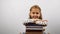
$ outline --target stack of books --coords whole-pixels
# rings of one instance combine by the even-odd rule
[[[39,26],[26,26],[26,30],[43,30],[43,27]]]
[[[26,30],[43,30],[43,27],[47,25],[38,24],[32,23],[28,22],[30,23],[24,23],[25,27],[26,25]]]

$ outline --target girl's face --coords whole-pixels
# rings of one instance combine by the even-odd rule
[[[31,12],[30,10],[30,15],[32,19],[39,19],[40,15],[40,10],[36,8],[32,8]]]

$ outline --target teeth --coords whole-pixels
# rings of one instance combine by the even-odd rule
[[[33,16],[33,18],[38,18],[38,16]]]

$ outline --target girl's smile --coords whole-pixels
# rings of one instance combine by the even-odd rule
[[[40,13],[39,9],[35,8],[34,7],[30,13],[31,18],[34,19],[39,19],[40,15]]]

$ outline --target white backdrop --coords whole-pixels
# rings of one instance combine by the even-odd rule
[[[59,16],[60,12],[60,0],[0,0],[0,34],[19,34],[19,32],[25,32],[25,26],[21,23],[23,23],[25,19],[28,19],[29,9],[31,6],[35,5],[39,5],[41,7],[42,11],[43,19],[47,19],[48,20],[48,24],[46,32],[50,32],[50,34],[60,34],[60,14]]]

